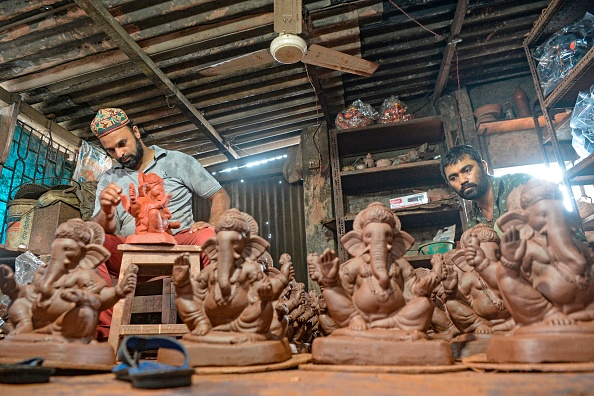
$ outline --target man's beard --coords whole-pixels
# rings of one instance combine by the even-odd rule
[[[121,157],[118,161],[123,166],[130,169],[136,170],[136,168],[140,162],[144,154],[144,150],[140,140],[135,135],[134,137],[136,144],[135,149],[135,153],[131,155],[125,155]]]
[[[462,185],[458,194],[458,195],[464,199],[470,200],[474,200],[484,195],[487,191],[489,187],[489,180],[484,170],[481,170],[477,183],[468,182]]]

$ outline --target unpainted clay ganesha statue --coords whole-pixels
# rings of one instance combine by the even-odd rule
[[[522,342],[525,337],[531,337],[532,350],[529,356],[522,355],[521,361],[573,361],[594,360],[594,350],[582,346],[594,343],[594,292],[592,251],[575,237],[580,224],[579,216],[565,210],[561,191],[556,184],[535,179],[520,187],[519,202],[521,209],[510,211],[498,219],[497,225],[503,233],[501,240],[501,258],[495,274],[498,289],[517,326],[508,337],[499,337],[490,341],[487,355],[496,360],[508,359],[508,355],[502,356],[507,344]],[[479,264],[485,261],[486,254],[475,239],[469,242],[474,256],[467,254],[467,261],[481,273],[490,267]]]
[[[340,240],[352,258],[341,265],[334,252],[328,249],[320,256],[311,253],[308,258],[310,276],[320,284],[330,313],[339,328],[331,334],[340,334],[342,329],[348,328],[350,332],[358,332],[370,334],[368,329],[396,329],[406,331],[406,337],[413,339],[426,338],[425,332],[430,324],[434,307],[429,297],[432,291],[441,280],[434,270],[422,277],[416,275],[411,265],[403,257],[406,251],[414,242],[413,237],[400,229],[400,220],[388,208],[379,202],[374,202],[356,216],[352,230]]]
[[[96,223],[73,219],[59,225],[55,233],[55,238],[51,246],[51,259],[34,273],[32,283],[24,286],[16,283],[12,269],[5,265],[0,265],[0,290],[13,301],[9,309],[9,317],[14,329],[9,335],[12,340],[18,337],[26,340],[88,343],[95,339],[99,313],[114,306],[118,300],[134,290],[138,266],[132,265],[120,283],[114,287],[109,287],[95,269],[109,257],[109,252],[102,246],[104,239],[104,230]]]
[[[174,264],[173,275],[177,295],[176,304],[179,315],[191,331],[183,339],[199,342],[236,344],[253,341],[261,341],[273,338],[269,331],[273,317],[273,302],[277,300],[289,281],[291,274],[291,260],[283,262],[280,271],[264,271],[262,264],[256,260],[269,248],[269,243],[257,235],[259,226],[251,216],[236,209],[228,209],[218,220],[215,226],[215,236],[203,244],[202,248],[210,260],[210,264],[195,278],[190,276],[189,258],[185,255],[180,256]]]
[[[171,222],[172,214],[168,207],[172,194],[165,191],[163,179],[154,173],[145,174],[139,171],[138,178],[138,193],[133,183],[129,184],[129,200],[126,195],[121,194],[122,204],[125,210],[135,218],[136,229],[136,233],[127,238],[126,243],[157,243],[176,244],[176,240],[171,235],[171,229],[180,228],[181,224],[178,222]]]
[[[489,334],[495,331],[504,331],[511,330],[515,323],[504,303],[499,292],[496,279],[496,273],[501,254],[499,246],[500,239],[495,230],[484,224],[479,224],[461,234],[461,249],[455,249],[445,254],[436,254],[432,257],[432,261],[441,261],[446,274],[442,283],[444,290],[444,298],[448,315],[456,326],[462,333]],[[481,249],[482,259],[478,263],[475,249]],[[470,260],[470,265],[466,260],[467,255]]]
[[[497,280],[499,288],[517,323],[523,325],[542,323],[554,326],[572,325],[579,321],[592,321],[594,317],[594,290],[592,258],[592,251],[575,237],[576,232],[580,225],[580,219],[575,213],[565,211],[562,194],[556,183],[533,180],[524,185],[520,197],[521,211],[509,212],[498,220],[497,224],[503,232],[501,247],[502,258]]]

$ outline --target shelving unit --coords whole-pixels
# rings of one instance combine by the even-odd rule
[[[563,171],[563,180],[577,212],[577,207],[571,188],[572,184],[594,184],[594,153],[582,160],[571,168],[566,169],[559,145],[557,135],[551,114],[551,109],[574,107],[579,91],[589,91],[590,87],[594,82],[594,46],[586,54],[559,84],[556,88],[545,97],[543,93],[537,73],[537,64],[533,56],[534,50],[556,32],[582,18],[586,12],[594,13],[594,0],[553,0],[543,12],[524,42],[524,47],[531,72],[535,88],[549,132],[548,140],[552,143],[553,148],[558,164]]]
[[[370,154],[386,153],[416,148],[425,143],[438,146],[442,149],[453,145],[451,137],[440,117],[427,117],[418,119],[388,124],[381,124],[347,130],[330,130],[330,152],[335,210],[336,217],[325,222],[326,227],[336,232],[339,241],[352,226],[356,213],[347,213],[345,206],[346,197],[369,193],[384,192],[388,193],[392,190],[422,186],[430,186],[441,187],[446,186],[440,174],[440,158],[428,158],[420,161],[389,166],[368,168],[360,170],[342,170],[348,163],[348,159]],[[456,206],[426,209],[420,206],[395,212],[401,220],[403,230],[410,232],[413,228],[432,227],[437,228],[453,224],[462,225],[460,210]],[[429,266],[430,256],[406,256],[414,266]],[[339,242],[338,254],[342,261],[348,260],[348,254]]]

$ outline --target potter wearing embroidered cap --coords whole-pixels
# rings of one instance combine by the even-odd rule
[[[93,133],[98,137],[102,137],[129,124],[130,120],[124,111],[118,108],[106,108],[98,111],[90,126]]]
[[[182,227],[172,230],[173,237],[178,244],[199,246],[215,234],[212,226],[223,212],[230,208],[230,198],[215,178],[192,156],[176,151],[167,150],[155,145],[148,146],[144,144],[139,127],[128,116],[123,110],[116,108],[105,108],[98,111],[90,126],[91,129],[109,156],[114,159],[112,168],[105,172],[99,180],[96,193],[95,208],[92,220],[102,226],[106,233],[104,245],[111,253],[110,258],[98,268],[106,280],[118,278],[121,264],[121,255],[117,248],[119,244],[125,243],[126,237],[136,233],[136,219],[121,206],[122,195],[130,199],[131,186],[138,192],[139,172],[149,176],[153,173],[163,180],[165,192],[173,197],[167,206],[172,215],[170,222],[179,222]],[[210,218],[205,221],[195,221],[192,206],[193,195],[208,200],[211,204]],[[99,320],[104,326],[98,338],[105,337],[105,327],[111,323],[111,316],[108,320]],[[201,264],[207,265],[209,261],[207,255],[202,255]]]

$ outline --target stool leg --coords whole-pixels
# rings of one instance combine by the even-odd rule
[[[113,349],[116,354],[119,346],[121,335],[121,326],[124,325],[130,324],[132,304],[135,292],[136,284],[134,290],[123,299],[120,299],[113,308],[112,319],[108,340],[108,343]],[[123,254],[121,266],[118,281],[118,283],[122,281],[128,267],[132,264],[131,255]]]
[[[172,277],[168,277],[163,279],[162,300],[162,310],[161,323],[166,324],[175,324],[177,321],[177,312],[175,304],[175,293],[174,286],[172,281]]]

